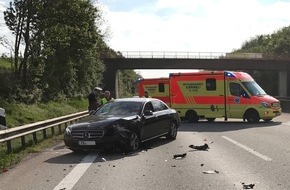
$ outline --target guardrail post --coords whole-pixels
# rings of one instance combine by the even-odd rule
[[[51,134],[54,135],[55,135],[55,131],[53,126],[51,129]]]
[[[59,136],[62,132],[61,127],[61,124],[59,124],[58,126]]]
[[[8,154],[12,153],[12,145],[11,140],[8,140],[7,143],[7,150]]]
[[[25,136],[21,136],[21,142],[22,146],[25,146],[26,142],[25,140]]]
[[[43,139],[46,139],[47,137],[46,129],[43,129]]]
[[[35,131],[33,134],[33,140],[36,144],[37,140],[37,136]]]

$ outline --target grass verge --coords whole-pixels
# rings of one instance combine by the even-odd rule
[[[78,112],[83,111],[87,109],[87,101],[83,99],[74,99],[60,102],[56,102],[40,103],[32,105],[18,104],[14,103],[10,103],[0,100],[0,107],[5,108],[6,114],[7,126],[10,128],[49,119]],[[47,138],[44,140],[42,131],[36,132],[37,140],[37,144],[33,140],[33,136],[29,135],[25,136],[25,146],[22,146],[21,139],[19,138],[11,141],[13,149],[11,154],[7,154],[7,143],[0,143],[0,174],[6,171],[13,166],[21,161],[21,159],[31,153],[36,153],[41,151],[42,149],[50,147],[57,143],[61,142],[63,139],[63,133],[58,135],[58,130],[55,130],[55,135],[52,134],[51,130],[47,129],[46,132]],[[62,129],[62,133],[65,128],[63,124]]]

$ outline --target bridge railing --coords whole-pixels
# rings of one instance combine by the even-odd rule
[[[63,133],[62,126],[64,125],[65,129],[68,125],[68,124],[76,121],[88,115],[88,111],[82,111],[84,112],[79,112],[77,113],[64,116],[47,120],[34,123],[21,126],[0,131],[0,143],[7,143],[7,149],[8,153],[12,153],[12,140],[19,138],[21,138],[21,142],[22,146],[26,145],[25,137],[29,135],[33,135],[33,140],[36,144],[37,140],[37,132],[42,131],[43,139],[47,139],[47,129],[51,129],[51,134],[54,135],[55,133],[55,127],[58,127],[58,134],[59,134]]]
[[[222,59],[220,58],[229,59],[261,59],[263,58],[263,54],[259,53],[235,53],[215,52],[184,52],[180,51],[175,52],[171,51],[121,51],[121,54],[126,58],[149,58],[147,59],[154,58],[158,58],[162,59],[166,58],[177,59]]]

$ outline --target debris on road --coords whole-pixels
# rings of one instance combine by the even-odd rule
[[[179,154],[173,155],[173,158],[176,159],[181,159],[185,157],[186,157],[187,153],[183,153],[185,154]]]
[[[204,174],[218,174],[220,172],[218,170],[214,170],[214,171],[209,170],[207,171],[203,171]]]
[[[204,164],[199,165],[202,166],[204,166]]]
[[[203,144],[205,145],[197,146],[193,145],[189,145],[190,148],[197,150],[203,150],[204,151],[210,149],[207,143]]]
[[[253,189],[255,185],[256,184],[248,184],[242,183],[243,187],[243,189]]]

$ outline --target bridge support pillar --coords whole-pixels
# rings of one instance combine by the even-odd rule
[[[111,93],[112,97],[117,98],[119,98],[119,83],[118,70],[111,65],[106,65],[106,69],[104,73],[103,74],[103,90],[109,90]]]
[[[282,97],[286,97],[287,95],[287,71],[280,71],[279,74],[279,96]]]

